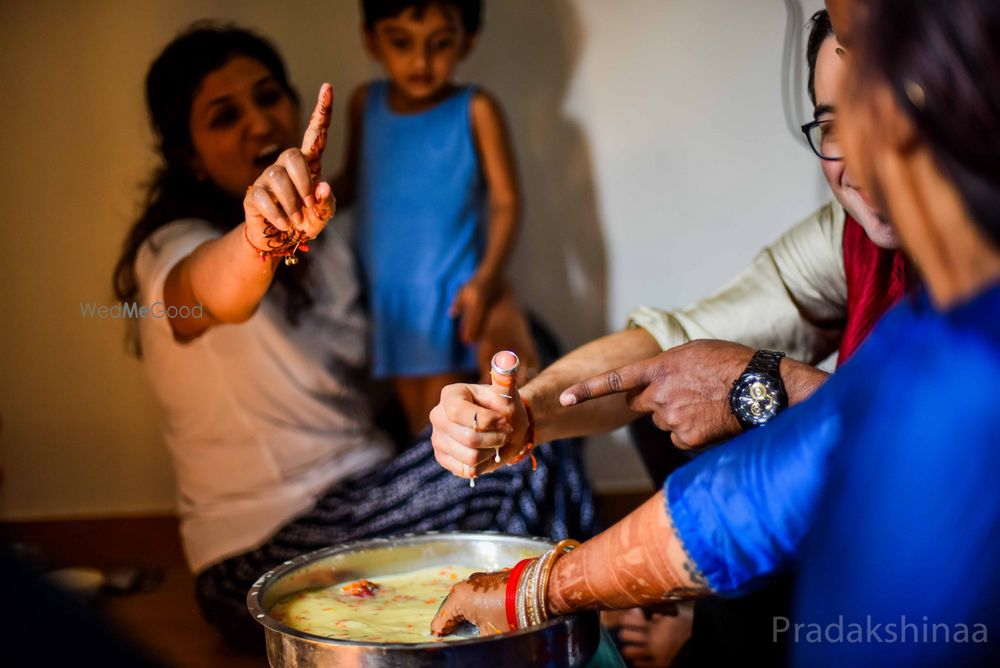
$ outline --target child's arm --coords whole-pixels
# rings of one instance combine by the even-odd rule
[[[502,111],[497,101],[486,92],[478,90],[470,103],[473,133],[486,181],[489,197],[489,223],[485,252],[474,276],[459,292],[452,306],[451,312],[453,317],[461,315],[460,336],[465,343],[472,343],[478,339],[486,313],[502,282],[505,266],[513,247],[518,227],[520,196],[513,153]]]
[[[356,182],[361,146],[362,119],[368,84],[364,84],[356,89],[352,94],[350,99],[347,118],[346,141],[347,148],[343,167],[340,173],[330,181],[331,188],[336,198],[338,208],[343,209],[352,205],[356,195]]]

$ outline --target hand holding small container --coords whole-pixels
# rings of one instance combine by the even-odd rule
[[[431,438],[437,462],[456,475],[474,480],[476,476],[486,474],[504,464],[516,463],[530,454],[534,441],[534,429],[530,409],[519,395],[516,379],[519,363],[518,356],[511,351],[501,351],[494,355],[491,365],[491,385],[457,384],[446,386],[441,394],[441,402],[431,411],[430,418],[434,429]]]

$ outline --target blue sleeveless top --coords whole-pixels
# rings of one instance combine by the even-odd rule
[[[359,171],[356,246],[367,288],[372,320],[372,364],[375,377],[428,375],[476,369],[475,351],[458,340],[458,320],[450,318],[447,311],[460,287],[471,278],[482,256],[485,234],[486,190],[473,137],[470,108],[474,87],[464,87],[430,109],[416,114],[399,114],[388,108],[388,82],[380,81],[368,85],[363,120]]]

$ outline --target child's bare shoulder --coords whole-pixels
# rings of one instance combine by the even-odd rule
[[[502,111],[502,106],[496,95],[487,89],[477,85],[474,89],[472,94],[471,103],[473,107],[477,106],[492,109],[498,111]]]
[[[470,111],[473,121],[476,126],[480,126],[483,124],[495,124],[503,122],[504,115],[502,106],[497,97],[489,91],[478,86],[473,93],[470,104]]]

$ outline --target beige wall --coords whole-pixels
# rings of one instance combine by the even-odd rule
[[[516,261],[524,299],[547,318],[565,342],[576,344],[617,326],[634,303],[680,304],[719,284],[763,244],[826,197],[814,162],[787,132],[780,114],[780,56],[786,10],[780,0],[491,0],[483,39],[462,74],[495,90],[510,115],[527,195],[526,227]],[[376,74],[359,47],[354,0],[302,2],[142,0],[16,0],[0,4],[2,127],[0,131],[0,279],[5,287],[0,305],[0,467],[0,519],[169,511],[173,502],[169,460],[158,434],[159,415],[137,362],[124,355],[122,321],[82,318],[79,302],[111,304],[110,273],[122,237],[136,211],[143,181],[154,164],[142,100],[142,80],[149,62],[175,33],[197,17],[224,17],[260,29],[276,41],[305,100],[323,80],[331,80],[341,101],[356,84]],[[589,453],[600,483],[607,487],[641,485],[642,477],[624,444],[607,440]],[[339,163],[343,109],[338,106],[327,169]]]

